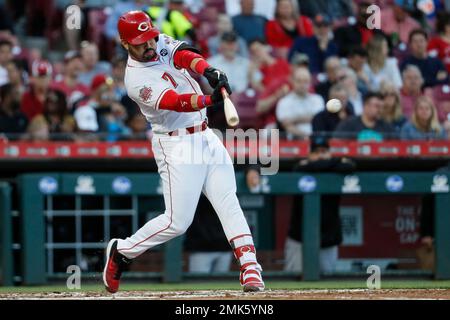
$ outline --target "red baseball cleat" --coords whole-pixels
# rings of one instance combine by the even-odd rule
[[[106,290],[111,293],[115,293],[119,290],[120,279],[123,272],[127,266],[131,264],[131,260],[127,258],[118,252],[117,247],[118,239],[113,239],[109,241],[106,251],[106,262],[103,274],[103,279],[105,286]]]
[[[260,267],[253,265],[252,265],[241,271],[240,280],[244,292],[257,292],[264,291],[265,287],[264,283],[262,279]]]

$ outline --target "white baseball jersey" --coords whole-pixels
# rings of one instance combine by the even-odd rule
[[[158,61],[146,62],[139,62],[129,57],[126,69],[124,82],[129,97],[137,103],[146,119],[151,123],[153,131],[159,133],[164,133],[196,125],[206,120],[206,110],[204,109],[194,112],[178,112],[159,109],[159,104],[163,95],[171,89],[180,94],[187,94],[191,93],[203,95],[200,86],[189,74],[187,70],[183,69],[179,69],[174,66],[174,55],[177,49],[183,42],[174,39],[164,34],[160,34],[157,44],[157,53],[159,57]]]

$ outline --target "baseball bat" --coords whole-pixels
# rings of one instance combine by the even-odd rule
[[[224,100],[224,110],[226,119],[229,126],[234,127],[238,125],[239,123],[239,117],[236,109],[234,105],[230,99],[228,93],[225,88],[221,88],[221,92]]]

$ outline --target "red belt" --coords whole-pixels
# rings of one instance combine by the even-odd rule
[[[182,129],[178,129],[170,132],[167,134],[170,136],[176,136],[188,134],[192,134],[197,132],[201,132],[207,129],[207,122],[205,121],[200,125],[198,125]]]

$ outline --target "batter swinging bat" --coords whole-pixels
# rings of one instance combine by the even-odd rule
[[[227,123],[232,127],[236,127],[239,123],[239,117],[237,113],[236,109],[234,105],[230,99],[228,93],[225,88],[221,88],[221,92],[224,100],[224,110]]]

